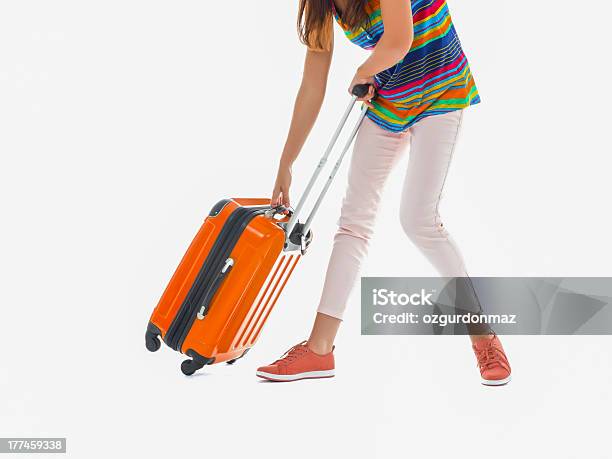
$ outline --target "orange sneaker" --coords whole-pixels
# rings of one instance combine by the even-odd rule
[[[333,349],[330,353],[323,355],[317,354],[308,348],[306,340],[290,348],[279,360],[278,360],[267,366],[263,366],[257,369],[256,375],[261,378],[273,381],[283,382],[294,381],[304,379],[327,378],[334,376],[334,362]]]
[[[501,343],[497,335],[493,335],[493,337],[489,337],[478,339],[472,346],[476,356],[481,375],[481,383],[485,385],[494,386],[505,385],[511,380],[511,369],[508,360]]]

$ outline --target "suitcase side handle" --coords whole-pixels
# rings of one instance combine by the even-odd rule
[[[327,147],[307,185],[286,227],[286,241],[295,240],[297,236],[301,239],[307,235],[313,219],[330,187],[338,170],[358,131],[361,124],[367,113],[367,105],[363,107],[357,122],[350,135],[336,163],[316,201],[304,225],[299,228],[301,234],[292,236],[292,233],[296,227],[299,217],[308,198],[340,135],[358,99],[364,97],[369,91],[371,85],[367,84],[360,84],[354,86],[352,90],[353,95],[350,102],[343,115]]]
[[[227,258],[221,270],[215,277],[212,283],[212,288],[210,288],[201,303],[200,308],[197,314],[197,320],[203,320],[206,316],[208,312],[212,298],[217,291],[220,285],[224,278],[231,270],[234,265],[234,260],[231,258]]]
[[[265,212],[264,215],[269,218],[275,218],[276,215],[288,216],[290,217],[293,215],[294,211],[292,207],[287,207],[283,205],[279,205],[275,207],[272,207]]]

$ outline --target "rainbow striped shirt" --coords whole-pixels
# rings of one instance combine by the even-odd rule
[[[373,101],[374,108],[368,110],[367,117],[385,129],[395,132],[404,131],[425,117],[445,113],[463,108],[479,103],[480,99],[469,65],[452,22],[446,0],[412,0],[412,8],[414,28],[414,39],[410,51],[400,62],[375,76],[378,97]],[[333,0],[331,1],[334,17],[350,41],[365,49],[373,50],[384,31],[383,22],[381,17],[380,0],[369,0],[366,8],[370,18],[369,24],[350,31],[340,18],[334,6]]]

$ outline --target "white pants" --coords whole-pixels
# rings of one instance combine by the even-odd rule
[[[387,131],[365,117],[357,136],[349,170],[348,184],[334,241],[318,312],[341,319],[349,296],[359,275],[362,261],[366,256],[385,182],[390,172],[410,143],[409,161],[401,197],[400,220],[406,234],[434,266],[442,277],[466,277],[467,273],[461,253],[442,224],[438,210],[442,192],[461,126],[463,111],[458,110],[442,115],[436,115],[424,118],[404,133],[394,133]]]

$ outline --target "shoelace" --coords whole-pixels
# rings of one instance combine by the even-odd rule
[[[484,369],[492,367],[503,367],[504,353],[492,344],[495,340],[496,336],[494,333],[493,336],[487,343],[486,347],[483,349],[475,349],[476,353],[476,359],[479,361],[475,364],[480,368]]]
[[[305,345],[308,341],[303,341],[295,345],[288,350],[277,360],[272,364],[288,364],[292,362],[303,355],[303,354],[307,352],[307,349]]]
[[[477,364],[479,367],[484,369],[496,366],[501,366],[501,360],[502,356],[501,352],[490,343],[485,349],[479,350],[476,351],[477,359],[478,360]]]

